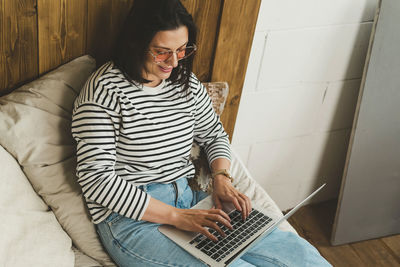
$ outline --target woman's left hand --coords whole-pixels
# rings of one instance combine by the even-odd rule
[[[251,206],[251,200],[245,195],[239,192],[231,183],[230,179],[222,175],[218,175],[214,177],[213,186],[213,198],[215,205],[217,209],[222,209],[222,202],[231,202],[237,210],[242,213],[242,219],[246,219],[251,211],[252,207]]]

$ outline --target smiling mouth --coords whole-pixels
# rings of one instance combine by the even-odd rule
[[[166,68],[164,68],[160,66],[158,67],[160,68],[162,72],[167,73],[171,72],[173,68],[172,67]]]

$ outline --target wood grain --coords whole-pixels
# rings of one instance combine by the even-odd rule
[[[383,266],[381,267],[389,266],[393,267],[400,266],[400,262],[398,262],[394,256],[390,253],[384,245],[382,241],[378,239],[373,239],[375,240],[371,240],[354,243],[351,244],[352,247],[363,261],[363,266],[368,266],[372,267]]]
[[[134,0],[0,0],[0,28],[1,32],[0,49],[0,92],[29,80],[79,56],[88,53],[96,58],[98,65],[102,64],[110,58],[113,43]],[[228,81],[230,88],[230,93],[222,119],[228,134],[232,136],[244,79],[259,7],[261,0],[181,0],[192,15],[198,27],[198,50],[194,64],[194,71],[201,81]]]
[[[87,52],[96,58],[98,66],[110,59],[112,48],[119,31],[129,10],[133,3],[132,0],[119,1],[99,0],[88,0],[88,25]],[[211,68],[213,61],[213,55],[215,50],[216,38],[218,27],[220,11],[222,4],[222,0],[183,0],[182,3],[192,15],[199,31],[197,41],[198,48],[194,63],[194,71],[201,81],[209,81],[211,74]]]
[[[222,5],[222,0],[181,0],[182,3],[193,17],[198,29],[197,42],[198,50],[195,57],[193,71],[199,79],[204,82],[210,81],[213,62],[213,56],[215,52],[217,34],[219,25],[220,16]]]
[[[298,233],[316,247],[325,258],[335,267],[347,266],[351,267],[356,266],[400,266],[400,235],[365,241],[337,246],[331,246],[329,242],[331,230],[333,225],[334,215],[337,204],[337,200],[332,200],[303,207],[288,220]]]
[[[88,19],[87,46],[86,50],[88,54],[92,55],[96,60],[97,65],[99,66],[110,60],[113,46],[126,17],[133,3],[133,0],[120,0],[116,1],[104,0],[88,0]]]
[[[38,0],[38,14],[39,58],[39,73],[41,74],[50,70],[81,55],[85,54],[86,46],[87,12],[87,0]]]
[[[37,62],[38,58],[37,49],[37,23],[36,0],[0,0],[0,31],[1,35],[0,44],[0,92],[4,93],[23,82],[32,79],[38,75],[38,67]]]
[[[347,262],[349,266],[362,266],[363,263],[359,257],[349,245],[345,245],[332,247],[329,242],[330,230],[332,226],[334,213],[334,208],[336,205],[337,201],[331,201],[329,202],[325,202],[318,205],[309,205],[302,208],[298,211],[288,220],[297,231],[298,231],[299,235],[306,239],[319,250],[320,253],[334,266],[347,266],[342,263]]]
[[[214,81],[228,81],[230,90],[225,109],[221,117],[222,124],[232,140],[233,132],[239,105],[242,89],[244,82],[247,66],[257,19],[261,0],[225,0],[224,2],[219,32],[211,80]]]
[[[400,235],[392,235],[394,236],[385,237],[381,239],[384,244],[390,249],[392,253],[399,263],[400,263]]]

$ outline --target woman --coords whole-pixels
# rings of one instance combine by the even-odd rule
[[[203,264],[160,233],[156,228],[161,224],[169,224],[181,229],[201,233],[213,240],[218,240],[206,228],[213,228],[224,236],[216,221],[232,229],[228,215],[221,210],[221,201],[231,202],[245,219],[251,210],[251,202],[249,198],[235,189],[226,171],[230,169],[230,153],[228,137],[213,109],[204,87],[192,73],[193,54],[196,49],[196,28],[191,17],[178,0],[135,0],[123,29],[112,60],[101,67],[90,77],[75,103],[72,127],[73,135],[77,142],[77,175],[89,210],[105,248],[119,266],[205,266]],[[276,230],[234,264],[241,266],[289,264],[297,260],[292,250],[296,247],[301,255],[300,265],[304,266],[304,261],[327,264],[313,247],[297,236]],[[213,196],[215,208],[207,210],[188,209],[207,195],[202,192],[192,192],[186,180],[194,177],[194,168],[189,160],[189,156],[193,140],[197,141],[205,150],[213,172]],[[283,241],[286,248],[282,249]]]

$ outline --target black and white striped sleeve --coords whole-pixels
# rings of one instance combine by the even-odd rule
[[[191,85],[195,87],[194,93],[195,103],[195,121],[194,138],[204,149],[207,155],[210,165],[216,158],[225,158],[231,161],[231,155],[229,139],[218,116],[213,109],[211,100],[203,84],[193,75]]]
[[[115,171],[116,155],[116,145],[119,134],[120,116],[118,113],[108,108],[97,103],[85,101],[75,106],[72,122],[72,134],[77,143],[77,171],[78,181],[82,188],[83,194],[86,198],[124,216],[137,220],[141,219],[147,207],[150,200],[150,196],[122,178],[117,175]]]

